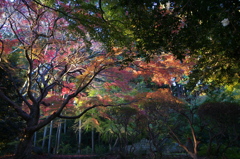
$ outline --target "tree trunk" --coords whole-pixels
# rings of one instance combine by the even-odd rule
[[[34,133],[31,133],[25,132],[23,136],[24,136],[24,137],[20,139],[20,142],[17,148],[17,150],[15,154],[14,159],[30,159],[33,157],[31,156],[32,150],[32,141]]]
[[[92,135],[91,136],[92,140],[91,138],[92,144],[92,154],[96,153],[95,152],[95,146],[94,133],[94,128],[92,128]]]
[[[190,156],[194,159],[198,159],[198,155],[195,153],[189,153]]]
[[[34,145],[33,143],[34,147],[36,147],[37,141],[37,132],[35,132],[34,135]]]
[[[42,149],[44,149],[45,143],[45,142],[47,131],[48,126],[46,126],[44,127],[43,138],[42,145]]]
[[[51,141],[52,133],[53,121],[51,121],[50,126],[49,130],[50,128],[49,133],[48,147],[48,153],[53,153],[51,150]]]
[[[81,146],[82,134],[82,130],[81,125],[82,127],[81,119],[79,119],[79,124],[78,122],[79,126],[78,137],[78,154],[81,154]]]
[[[59,120],[58,127],[57,128],[56,137],[55,150],[55,154],[59,154],[60,139],[61,137],[61,120]]]
[[[66,134],[67,128],[67,119],[64,119],[64,134]]]
[[[194,159],[198,159],[198,151],[196,149],[193,151],[192,152],[192,148],[188,148],[188,147],[184,145],[179,145],[184,149],[185,149],[187,153],[188,153],[190,157]]]

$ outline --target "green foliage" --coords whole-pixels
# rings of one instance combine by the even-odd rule
[[[239,98],[238,98],[240,94],[239,84],[230,84],[222,87],[218,87],[204,86],[199,86],[201,87],[205,87],[205,90],[200,90],[201,88],[197,91],[201,94],[195,99],[199,100],[199,99],[206,103],[209,102],[222,102],[237,103],[239,102]],[[204,103],[199,103],[202,104]]]
[[[108,148],[107,145],[96,145],[95,148],[95,153],[98,154],[106,154],[108,152]]]
[[[199,156],[205,157],[207,156],[211,159],[213,159],[217,157],[224,157],[230,159],[235,159],[240,157],[239,152],[239,147],[232,147],[228,148],[225,152],[221,153],[220,153],[218,152],[217,154],[215,153],[217,146],[218,145],[214,144],[213,143],[212,150],[211,154],[208,154],[208,146],[207,144],[203,144],[203,146],[202,144],[199,150]],[[223,144],[222,149],[226,148],[225,144],[224,146]],[[219,151],[221,152],[221,150]]]
[[[22,49],[16,49],[15,51],[8,55],[8,64],[12,65],[10,66],[12,67],[16,67],[14,68],[21,66],[23,66],[25,62],[25,65],[27,61],[25,61],[27,60],[22,57],[24,57],[23,53],[24,54]],[[22,69],[21,71],[23,71]],[[20,59],[22,60],[19,60]]]
[[[42,4],[49,6],[54,6],[54,4],[55,0],[38,0],[38,2],[40,2]]]
[[[62,143],[60,148],[59,151],[61,154],[71,154],[72,152],[72,146],[69,144],[64,144]]]
[[[65,38],[71,37],[73,41],[81,36],[88,47],[92,40],[101,41],[108,51],[117,46],[125,46],[124,56],[117,57],[122,61],[133,62],[137,56],[148,61],[156,54],[164,52],[171,52],[180,59],[189,55],[196,63],[191,75],[186,80],[190,80],[189,84],[193,89],[200,80],[201,84],[208,83],[206,88],[204,84],[198,87],[198,98],[192,97],[189,107],[185,106],[181,101],[168,96],[167,92],[163,93],[159,92],[153,93],[160,87],[141,77],[135,78],[126,84],[132,89],[124,92],[121,84],[109,85],[108,90],[101,84],[112,81],[103,76],[99,85],[94,83],[91,88],[85,89],[82,96],[76,102],[78,108],[82,108],[86,105],[104,103],[110,104],[121,103],[132,100],[134,96],[142,92],[149,92],[139,98],[141,102],[126,106],[91,110],[82,117],[83,122],[82,127],[86,133],[93,129],[102,135],[102,140],[114,145],[114,140],[119,138],[121,144],[133,143],[144,137],[157,141],[169,135],[169,128],[175,131],[181,141],[192,135],[188,128],[193,127],[204,143],[208,141],[206,130],[211,134],[215,135],[220,132],[224,135],[219,140],[215,140],[211,149],[215,149],[216,142],[226,145],[236,137],[234,126],[239,126],[239,105],[235,104],[239,99],[240,92],[239,81],[239,61],[240,22],[239,1],[230,1],[218,0],[214,1],[200,0],[191,1],[183,0],[170,1],[166,0],[159,1],[149,0],[117,0],[95,1],[63,0],[57,4],[54,0],[35,0],[39,8],[46,6],[49,10],[53,9],[58,14],[60,19],[65,18],[68,28]],[[0,87],[3,92],[17,103],[21,104],[22,100],[18,98],[13,88],[22,85],[20,78],[24,79],[26,60],[22,60],[24,50],[16,48],[9,54],[7,62],[3,61],[0,65]],[[21,127],[21,122],[7,102],[1,100],[0,125],[1,129],[0,134],[0,149],[4,147],[17,136]],[[64,141],[72,139],[62,135],[64,139],[61,149],[61,153],[73,153],[70,149],[74,149],[71,143]],[[205,132],[201,129],[198,116],[195,112],[199,106],[199,114],[204,123]],[[226,152],[230,157],[230,153],[235,154],[235,148],[238,144],[234,142]],[[91,148],[84,143],[85,148],[81,151],[87,154],[91,153]],[[105,148],[100,146],[95,149],[98,153],[106,152]],[[50,79],[57,69],[53,69],[49,76],[45,77]],[[186,118],[190,118],[193,125],[188,125]],[[19,77],[7,76],[9,72]],[[215,85],[221,85],[222,89],[216,89]],[[208,90],[206,94],[202,94],[204,88]],[[133,50],[137,50],[134,55],[130,54]],[[38,81],[39,89],[42,84]],[[152,93],[153,97],[146,97]],[[201,152],[206,151],[204,146]],[[162,89],[169,86],[161,86]]]
[[[107,1],[105,8],[107,17],[113,21],[112,24],[118,25],[114,21],[119,22],[121,19],[121,25],[124,25],[123,29],[128,30],[135,44],[139,50],[137,56],[145,58],[147,60],[151,59],[153,54],[170,51],[180,59],[182,59],[187,55],[191,56],[197,64],[190,78],[195,85],[200,80],[205,83],[219,84],[239,82],[239,61],[238,63],[239,55],[240,25],[238,21],[240,16],[239,7],[240,2],[236,1],[214,0],[216,1],[200,0],[195,0],[190,2],[187,0],[179,0],[171,1],[165,0],[161,1],[147,0],[135,1],[137,0],[121,0],[119,1]],[[116,12],[110,11],[114,9],[117,10]]]
[[[237,83],[236,83],[232,85],[225,85],[224,89],[226,93],[227,100],[226,101],[239,103],[240,95],[240,85]]]
[[[82,124],[82,128],[83,128],[87,131],[91,131],[92,129],[96,129],[97,132],[102,132],[103,131],[101,126],[100,125],[98,121],[98,119],[92,117],[89,117],[85,118],[85,119]]]
[[[87,146],[81,150],[82,154],[91,154],[92,150],[93,149],[89,146]]]
[[[240,153],[239,155],[240,148],[238,147],[232,147],[230,148],[226,151],[224,155],[230,159],[233,159],[240,158]]]

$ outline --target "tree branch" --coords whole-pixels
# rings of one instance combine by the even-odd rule
[[[94,105],[85,109],[85,110],[78,115],[76,116],[68,116],[58,115],[59,118],[71,119],[75,119],[79,118],[85,114],[85,113],[94,108],[99,107],[114,107],[128,105],[134,102],[135,102],[137,101],[133,101],[131,102],[125,103],[113,105],[114,104],[103,105],[105,104]]]
[[[33,127],[31,127],[31,131],[36,131],[40,129],[49,123],[49,122],[57,117],[61,116],[61,113],[63,109],[64,109],[71,99],[75,97],[88,86],[99,73],[107,67],[102,66],[104,67],[98,68],[100,69],[96,72],[94,74],[88,81],[85,85],[81,87],[79,85],[79,88],[73,93],[67,96],[67,97],[63,102],[60,108],[55,112],[49,116],[44,120],[37,125]]]

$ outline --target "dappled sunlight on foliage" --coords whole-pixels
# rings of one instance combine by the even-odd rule
[[[93,146],[98,145],[98,149],[104,149],[118,153],[121,158],[126,158],[130,155],[140,157],[160,158],[167,153],[182,153],[179,147],[186,151],[193,159],[198,159],[199,146],[208,144],[206,152],[210,155],[223,154],[229,148],[239,147],[238,139],[239,135],[239,100],[240,93],[239,80],[239,15],[239,2],[231,1],[178,0],[174,1],[134,0],[92,0],[56,0],[1,0],[0,7],[0,96],[3,113],[0,113],[0,122],[5,128],[12,124],[19,131],[16,136],[0,142],[0,149],[6,145],[12,140],[12,145],[17,143],[15,159],[32,159],[31,153],[40,147],[47,153],[96,153]],[[146,142],[149,147],[145,150],[141,150],[141,155],[135,154],[138,149],[136,143]],[[23,126],[16,126],[21,117]],[[70,139],[65,138],[69,130],[71,134]],[[77,145],[72,143],[77,139]]]
[[[170,54],[164,54],[160,56],[154,56],[153,60],[152,60],[148,63],[141,61],[134,62],[134,65],[136,65],[136,69],[135,70],[133,69],[135,76],[141,75],[146,78],[152,77],[151,78],[151,80],[157,84],[159,85],[166,84],[170,84],[171,86],[171,80],[172,78],[176,78],[178,82],[181,79],[184,74],[187,75],[189,75],[191,69],[194,64],[193,62],[188,63],[186,59],[184,62],[181,62],[174,57],[174,55]]]

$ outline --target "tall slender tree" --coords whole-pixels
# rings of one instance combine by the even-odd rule
[[[49,128],[49,132],[48,145],[48,153],[54,153],[53,152],[52,147],[51,148],[52,140],[52,133],[53,125],[53,121],[51,121],[50,124]],[[52,152],[51,152],[51,151],[52,151]]]

